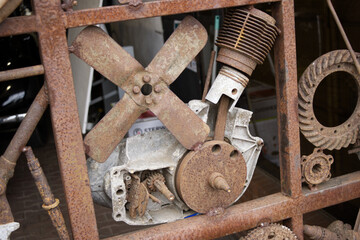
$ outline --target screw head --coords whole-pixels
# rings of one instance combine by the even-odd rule
[[[148,105],[152,103],[152,99],[150,98],[146,98],[145,101],[147,105],[148,103]]]
[[[146,83],[150,82],[151,78],[149,75],[144,75],[143,77],[143,81]]]
[[[154,89],[154,90],[156,93],[160,93],[162,89],[163,88],[159,85],[156,85]]]
[[[137,94],[140,93],[140,87],[138,86],[134,86],[133,89],[133,93]]]

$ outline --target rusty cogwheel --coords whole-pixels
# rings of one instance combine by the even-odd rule
[[[360,75],[357,71],[354,65],[349,51],[345,50],[337,50],[328,53],[315,60],[305,71],[299,81],[299,119],[301,132],[311,143],[318,147],[331,150],[349,146],[349,144],[355,143],[358,133],[358,129],[360,121],[360,96],[358,99],[356,107],[350,118],[341,125],[334,127],[327,127],[322,125],[316,118],[313,108],[313,102],[315,93],[317,88],[324,78],[335,72],[342,71],[351,74],[357,82],[358,90],[358,97],[360,95]],[[359,58],[360,54],[356,52],[357,58]]]
[[[302,181],[307,183],[308,184],[310,188],[323,182],[328,181],[331,177],[330,168],[331,170],[331,164],[332,164],[334,160],[332,156],[330,155],[326,155],[324,154],[322,149],[316,148],[315,148],[312,154],[311,154],[307,156],[302,156],[302,164],[301,162],[302,170]]]
[[[147,187],[148,187],[150,191],[155,191],[157,190],[154,183],[157,179],[158,180],[165,183],[165,179],[163,175],[159,173],[154,173],[152,174],[148,177],[146,181]]]
[[[246,236],[241,238],[240,240],[269,240],[267,239],[276,240],[296,240],[298,239],[294,233],[288,228],[282,225],[278,224],[270,224],[270,225],[263,227],[259,227],[253,230]]]

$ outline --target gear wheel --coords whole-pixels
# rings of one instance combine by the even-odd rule
[[[330,168],[331,170],[331,164],[332,164],[334,160],[332,156],[330,155],[325,155],[322,150],[323,149],[315,148],[313,151],[313,153],[307,156],[302,156],[302,160],[301,164],[302,170],[302,181],[307,183],[311,189],[315,186],[323,182],[328,181],[331,177]]]
[[[153,173],[147,178],[146,182],[147,186],[150,191],[157,191],[157,187],[156,189],[154,182],[157,180],[158,180],[165,183],[165,179],[163,175],[160,173]]]
[[[329,75],[335,72],[342,71],[351,74],[357,82],[358,90],[358,95],[360,96],[360,76],[355,67],[349,51],[345,50],[336,50],[323,55],[314,61],[305,71],[299,81],[299,121],[302,134],[313,144],[317,147],[331,150],[349,146],[349,144],[355,143],[358,134],[358,130],[360,119],[360,97],[358,99],[356,107],[350,118],[341,125],[334,127],[324,127],[316,118],[313,108],[313,101],[316,90],[320,83]],[[359,58],[360,54],[356,52],[357,58]]]
[[[270,239],[275,240],[296,240],[298,239],[294,233],[288,228],[282,225],[278,224],[270,224],[270,225],[263,227],[259,227],[253,230],[244,237],[243,237],[239,240],[266,240]]]

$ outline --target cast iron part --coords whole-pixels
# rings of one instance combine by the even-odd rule
[[[43,209],[47,211],[50,217],[53,224],[56,229],[61,240],[70,240],[69,234],[66,228],[65,222],[59,206],[59,200],[55,198],[51,190],[45,175],[42,169],[38,160],[35,156],[33,152],[31,147],[24,147],[22,151],[24,152],[27,159],[29,169],[35,181],[36,185],[43,200],[44,204],[42,205]]]
[[[192,151],[188,153],[180,163],[177,169],[176,178],[176,186],[177,192],[181,199],[193,210],[200,213],[207,213],[216,208],[226,208],[234,203],[245,187],[245,183],[247,175],[246,164],[241,152],[233,146],[223,141],[208,141],[197,151]]]
[[[184,147],[191,150],[196,148],[204,142],[209,133],[209,127],[188,108],[168,87],[180,74],[188,64],[204,46],[207,40],[207,33],[203,26],[193,17],[188,16],[181,23],[164,45],[146,69],[145,69],[120,46],[104,32],[99,28],[92,26],[85,28],[77,37],[70,48],[72,52],[114,83],[119,86],[126,92],[124,96],[111,110],[87,135],[84,141],[87,154],[97,161],[104,162],[122,139],[138,116],[149,109],[155,114]]]
[[[279,29],[275,25],[275,19],[269,15],[251,6],[246,8],[239,8],[231,9],[225,18],[216,43],[220,48],[217,59],[217,61],[223,63],[241,71],[250,76],[255,68],[257,64],[262,64],[266,56],[269,52],[274,44],[276,38],[279,33]]]
[[[217,61],[226,64],[221,69],[206,98],[209,101],[216,104],[220,101],[220,105],[228,107],[229,103],[227,97],[233,100],[229,109],[226,110],[232,111],[241,95],[249,80],[247,77],[251,75],[257,64],[262,64],[265,58],[274,44],[277,36],[280,32],[275,25],[276,20],[269,15],[251,6],[246,8],[241,8],[231,9],[226,16],[218,37],[216,43],[220,48],[217,59]],[[225,115],[222,111],[219,115]],[[215,134],[221,138],[221,134]],[[218,120],[220,125],[222,125]]]
[[[302,170],[302,181],[307,183],[310,189],[315,189],[317,185],[329,180],[331,177],[330,169],[332,164],[334,160],[331,155],[325,155],[322,149],[315,148],[312,154],[306,156],[302,156],[302,160],[301,164]]]
[[[319,148],[331,150],[346,147],[355,142],[359,133],[360,117],[360,97],[358,97],[356,106],[354,111],[348,120],[341,124],[335,127],[327,127],[321,124],[317,119],[314,112],[313,105],[314,97],[316,90],[321,82],[330,74],[341,71],[346,72],[353,76],[357,83],[358,96],[360,96],[360,76],[353,62],[350,52],[347,50],[336,50],[323,55],[310,64],[301,77],[299,81],[299,123],[302,134],[314,145]],[[357,57],[359,58],[360,54],[356,53]]]

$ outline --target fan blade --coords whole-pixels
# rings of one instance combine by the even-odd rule
[[[102,162],[106,161],[109,156],[125,135],[129,129],[139,116],[142,113],[146,111],[146,108],[139,106],[125,93],[124,97],[104,116],[101,120],[86,136],[84,140],[86,154],[98,162]]]
[[[108,35],[100,28],[94,26],[90,26],[83,29],[73,42],[70,50],[77,56],[95,69],[104,76],[117,85],[121,87],[125,80],[133,73],[144,69],[140,63],[139,63],[130,55]]]
[[[183,19],[181,23],[169,38],[146,69],[147,71],[155,73],[162,77],[169,86],[181,73],[186,67],[197,55],[207,42],[207,33],[204,27],[194,17],[188,16]]]
[[[164,95],[162,96],[162,100],[155,105],[151,106],[150,109],[159,119],[166,127],[185,148],[192,150],[194,149],[205,141],[208,135],[210,130],[207,124],[204,122],[184,103],[169,89],[165,87],[164,91]]]

